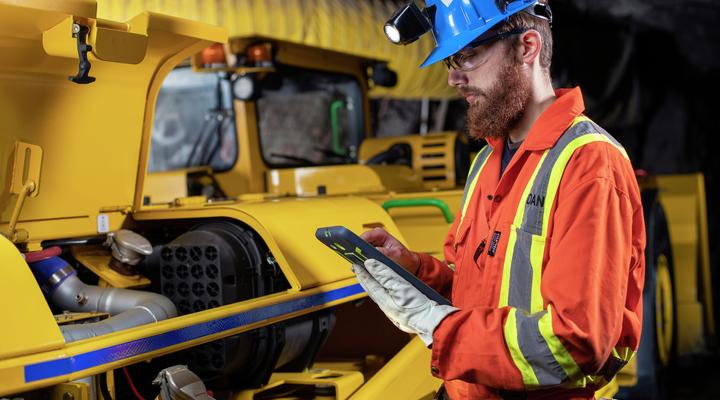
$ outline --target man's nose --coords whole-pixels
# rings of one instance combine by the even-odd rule
[[[460,71],[450,68],[448,71],[448,85],[456,87],[465,86],[468,84],[467,76],[464,72]]]

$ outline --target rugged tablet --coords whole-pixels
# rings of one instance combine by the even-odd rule
[[[364,240],[348,229],[342,226],[333,226],[329,227],[321,227],[316,230],[316,237],[323,243],[352,264],[363,264],[366,259],[375,259],[387,265],[407,281],[429,298],[443,305],[451,305],[451,302],[401,266],[384,255],[372,245]]]

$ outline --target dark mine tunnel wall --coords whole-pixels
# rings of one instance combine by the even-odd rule
[[[720,249],[713,244],[718,243],[718,216],[720,200],[720,159],[716,152],[720,81],[720,23],[720,7],[717,2],[707,1],[614,0],[601,2],[586,0],[552,2],[556,18],[554,29],[555,51],[553,76],[558,86],[580,85],[583,89],[587,108],[586,113],[617,138],[627,149],[635,166],[652,174],[665,174],[703,172],[705,179],[707,197],[711,256],[716,304],[720,296]],[[720,317],[720,310],[716,307],[716,322]]]

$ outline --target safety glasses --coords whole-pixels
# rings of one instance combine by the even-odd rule
[[[529,29],[518,28],[482,39],[477,39],[471,42],[464,48],[458,52],[448,57],[443,60],[448,69],[452,68],[459,71],[471,71],[478,67],[482,58],[481,56],[482,52],[479,47],[493,43],[525,32]]]

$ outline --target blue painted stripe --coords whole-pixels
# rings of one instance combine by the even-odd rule
[[[26,365],[24,369],[26,383],[52,378],[76,372],[161,349],[199,338],[244,326],[261,321],[318,306],[364,292],[359,283],[334,290],[255,309],[250,310],[226,317],[182,328],[157,335],[128,342],[68,357]]]

